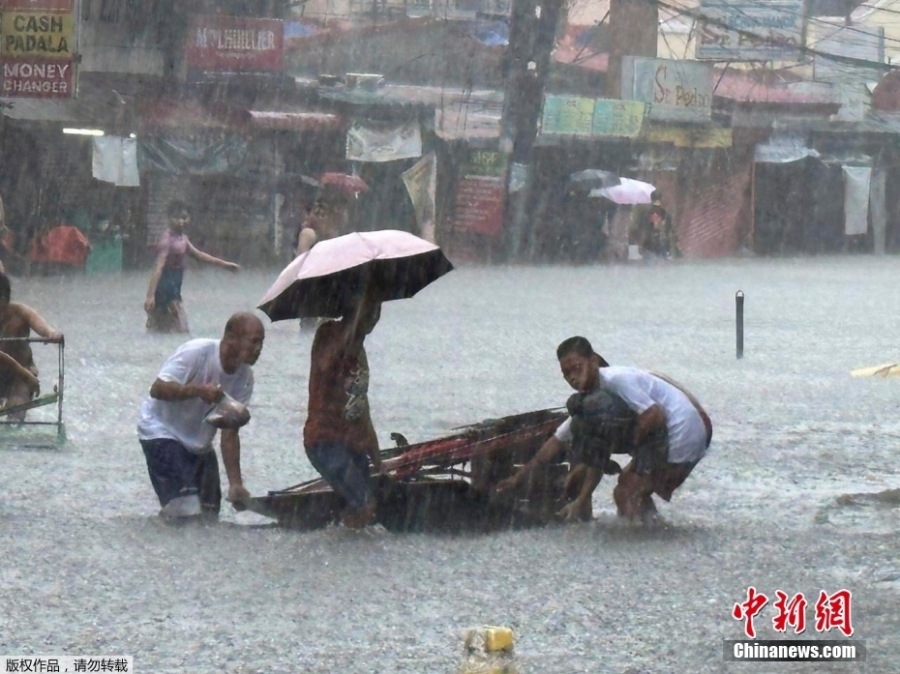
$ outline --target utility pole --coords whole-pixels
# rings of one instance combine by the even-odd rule
[[[610,38],[606,90],[606,98],[621,98],[622,57],[626,55],[646,56],[656,58],[657,51],[659,11],[655,0],[610,0],[609,31]]]
[[[501,126],[500,150],[507,158],[507,194],[504,222],[509,259],[514,260],[520,259],[522,240],[528,227],[528,211],[531,193],[533,148],[535,143],[557,27],[563,10],[564,0],[513,0],[510,15],[509,41],[504,60],[505,87]],[[513,194],[508,191],[514,165],[525,166],[525,184]]]

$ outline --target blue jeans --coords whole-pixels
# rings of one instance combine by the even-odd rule
[[[352,509],[360,509],[372,498],[368,482],[370,475],[368,457],[355,451],[348,446],[338,442],[322,442],[313,444],[306,448],[307,455],[314,468],[318,471],[339,496],[343,498]]]

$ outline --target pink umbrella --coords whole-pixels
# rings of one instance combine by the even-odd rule
[[[320,175],[318,181],[323,186],[330,186],[344,191],[356,193],[369,191],[369,186],[360,177],[353,175],[334,172],[327,172]]]
[[[393,230],[381,231],[354,233],[319,242],[313,248],[294,259],[282,272],[260,301],[258,307],[274,321],[306,317],[341,317],[367,289],[376,291],[375,298],[386,301],[411,297],[431,282],[454,268],[438,246],[407,232]]]
[[[591,190],[590,197],[604,197],[619,205],[648,204],[652,202],[651,197],[656,188],[652,184],[628,178],[620,178],[620,184]]]

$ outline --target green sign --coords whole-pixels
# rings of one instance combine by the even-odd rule
[[[574,135],[600,137],[635,137],[640,133],[646,105],[639,101],[590,98],[548,95],[544,103],[541,134]]]
[[[506,173],[506,160],[505,155],[496,151],[476,150],[470,152],[464,174],[467,176],[482,176],[503,177]]]

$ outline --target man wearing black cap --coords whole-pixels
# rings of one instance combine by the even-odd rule
[[[536,466],[551,461],[570,443],[574,448],[581,446],[596,457],[591,461],[574,459],[570,477],[579,480],[577,495],[559,514],[568,520],[589,519],[591,495],[605,472],[614,472],[608,459],[610,453],[623,452],[632,454],[633,459],[620,474],[614,493],[618,514],[632,519],[651,516],[657,511],[651,495],[655,493],[668,501],[706,451],[712,436],[712,424],[697,400],[679,385],[663,376],[628,367],[612,367],[596,353],[587,338],[576,336],[564,340],[556,351],[563,377],[578,393],[568,401],[570,416],[544,444],[534,457],[513,476],[501,482],[497,489],[501,492],[518,486]],[[635,416],[631,418],[619,411],[618,402],[623,402]]]

